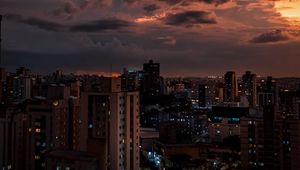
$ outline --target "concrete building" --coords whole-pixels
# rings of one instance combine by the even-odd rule
[[[24,141],[25,141],[24,145],[26,156],[22,158],[25,160],[25,166],[20,169],[29,170],[41,170],[46,168],[46,162],[45,153],[52,149],[80,149],[80,141],[85,139],[80,138],[81,135],[79,131],[82,127],[79,113],[79,103],[78,99],[74,98],[68,99],[60,99],[50,100],[42,99],[25,101],[24,105],[25,109],[25,113],[27,117],[26,123],[28,128],[24,128],[25,134]]]
[[[15,106],[11,106],[6,108],[1,107],[0,118],[0,137],[1,135],[0,142],[0,169],[6,170],[10,169],[14,169],[19,170],[23,169],[25,165],[24,157],[26,157],[25,146],[26,142],[25,140],[27,125],[27,117],[22,110]]]

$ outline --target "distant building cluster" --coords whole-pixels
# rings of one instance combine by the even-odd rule
[[[14,73],[6,73],[4,69],[1,69],[0,120],[0,169],[5,170],[11,169],[18,170],[40,170],[44,169],[67,170],[83,170],[88,169],[92,170],[109,169],[113,170],[118,169],[139,169],[140,155],[140,136],[139,113],[139,92],[133,90],[129,91],[125,91],[121,89],[121,79],[119,78],[92,76],[84,76],[64,75],[60,70],[50,75],[44,76],[33,75],[29,69],[21,68]]]
[[[84,75],[64,74],[59,70],[51,74],[42,76],[33,73],[28,69],[22,67],[12,73],[0,68],[0,170],[73,170],[106,170],[168,169],[227,169],[296,170],[300,169],[299,159],[300,149],[300,78],[283,78],[259,77],[247,70],[241,77],[231,70],[220,77],[213,76],[200,78],[163,78],[160,74],[160,64],[151,60],[144,64],[141,70],[125,68],[119,77],[106,77],[94,75]]]
[[[159,165],[156,161],[156,166],[168,168],[174,167],[178,168],[227,169],[299,169],[298,159],[300,142],[299,131],[300,123],[299,119],[300,107],[300,78],[283,78],[259,77],[247,70],[240,78],[234,71],[228,71],[221,77],[213,76],[202,78],[163,78],[163,95],[156,99],[148,98],[141,106],[141,126],[156,129],[160,136],[153,140],[147,151],[151,153],[150,160],[154,152],[159,159]],[[142,146],[144,141],[149,143],[149,139],[141,137]]]

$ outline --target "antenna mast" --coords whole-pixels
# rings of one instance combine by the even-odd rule
[[[2,37],[1,32],[2,28],[1,30],[2,26],[1,24],[2,22],[2,15],[0,15],[0,68],[2,65]]]

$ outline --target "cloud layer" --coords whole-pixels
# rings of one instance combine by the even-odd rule
[[[166,23],[170,25],[177,25],[190,26],[202,24],[215,24],[217,23],[215,19],[211,15],[211,13],[203,11],[185,11],[185,12],[174,14],[169,15],[166,19]]]
[[[299,31],[287,30],[274,30],[269,32],[263,33],[253,38],[250,42],[255,43],[270,43],[285,42],[291,40],[297,39],[300,35],[300,33]]]
[[[20,15],[16,14],[8,14],[4,15],[4,19],[5,19],[19,23],[26,24],[43,30],[59,32],[57,31],[83,32],[95,32],[109,30],[116,30],[128,27],[133,25],[133,24],[127,21],[119,19],[112,18],[106,19],[101,19],[93,21],[88,21],[84,23],[69,25],[64,25],[57,22],[50,21],[45,19],[32,17],[24,17]]]
[[[35,0],[20,1],[16,0],[1,0],[0,5],[0,10],[4,16],[3,25],[3,46],[4,64],[9,68],[14,68],[20,66],[28,66],[39,72],[47,72],[59,68],[74,72],[78,70],[101,71],[109,70],[109,65],[113,64],[115,71],[120,71],[124,67],[139,67],[150,58],[162,63],[162,74],[175,76],[216,74],[221,75],[227,70],[235,70],[239,71],[252,70],[258,74],[293,75],[300,75],[300,69],[295,63],[299,63],[300,29],[300,20],[288,17],[288,10],[296,9],[292,2],[285,3],[285,6],[280,6],[276,1],[260,0],[231,1],[227,0],[62,0],[58,1],[48,0],[41,1]],[[287,68],[279,72],[278,67]]]

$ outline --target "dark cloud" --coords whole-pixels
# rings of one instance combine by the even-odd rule
[[[58,23],[53,22],[37,18],[33,18],[34,17],[30,18],[24,19],[18,21],[18,22],[26,24],[32,26],[37,27],[44,30],[53,31],[57,32],[63,30],[64,26]]]
[[[139,0],[122,0],[127,3],[132,3],[137,1]]]
[[[163,1],[171,5],[177,4],[182,2],[182,5],[186,5],[191,3],[193,2],[197,2],[211,4],[220,5],[228,2],[231,0],[160,0],[158,1]]]
[[[22,16],[18,14],[17,14],[7,13],[9,14],[5,14],[3,15],[4,19],[12,21],[14,21],[22,19]]]
[[[16,22],[21,23],[35,27],[37,27],[44,30],[53,31],[57,32],[62,30],[64,27],[63,25],[58,23],[54,22],[39,18],[32,17],[28,17],[28,18],[18,14],[5,14],[4,17],[4,19]]]
[[[155,4],[148,4],[143,7],[143,8],[147,13],[151,13],[161,8],[157,5]]]
[[[158,1],[162,1],[167,3],[171,5],[173,5],[181,2],[184,0],[160,0]]]
[[[281,30],[273,30],[275,31],[268,32],[261,34],[256,37],[255,37],[251,40],[250,41],[250,42],[255,43],[270,43],[286,41],[290,40],[292,35],[287,31]]]
[[[128,27],[133,25],[131,22],[119,19],[114,18],[110,19],[102,19],[79,24],[71,25],[65,25],[55,22],[50,21],[45,19],[32,17],[24,17],[18,14],[8,14],[4,15],[5,19],[19,23],[20,23],[32,26],[44,30],[58,32],[62,31],[79,32],[95,32],[107,30],[116,30]]]
[[[72,26],[71,26],[69,30],[73,32],[94,32],[108,30],[116,30],[128,27],[132,25],[133,24],[129,22],[124,20],[116,19],[104,19],[102,20],[92,21],[92,22],[80,24]]]
[[[166,19],[166,24],[171,25],[191,26],[201,24],[215,24],[217,23],[214,17],[212,17],[210,12],[200,11],[188,11],[184,12],[175,14],[170,14]]]
[[[127,66],[138,63],[141,63],[145,60],[141,57],[144,56],[144,51],[136,46],[131,44],[126,44],[117,39],[113,39],[112,41],[103,43],[97,43],[90,47],[78,50],[65,52],[49,51],[44,52],[38,51],[27,50],[9,49],[4,49],[4,53],[6,57],[5,62],[6,67],[12,68],[20,66],[24,66],[37,70],[41,73],[45,73],[50,72],[56,69],[73,70],[73,71],[80,70],[87,70],[110,71],[110,65],[113,64],[113,68],[117,68],[118,72],[122,68],[127,65]]]
[[[231,0],[198,0],[198,1],[210,4],[220,5],[226,3],[230,1]]]

